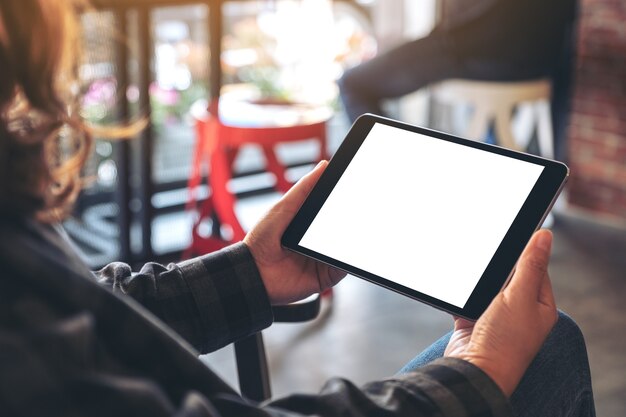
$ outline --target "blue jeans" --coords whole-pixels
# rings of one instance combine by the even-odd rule
[[[595,411],[589,366],[585,344],[581,331],[573,320],[563,312],[559,312],[559,319],[538,354],[530,365],[520,383],[510,399],[515,416],[595,416]],[[435,359],[442,357],[449,340],[451,332],[438,340],[402,368],[401,373],[408,372],[416,369]]]

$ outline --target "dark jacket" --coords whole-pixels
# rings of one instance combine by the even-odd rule
[[[41,225],[25,218],[0,218],[0,416],[135,416],[289,416],[304,415],[351,416],[510,415],[509,405],[497,386],[479,369],[462,360],[440,359],[420,371],[375,382],[360,388],[343,379],[330,380],[318,394],[296,394],[265,404],[247,402],[197,358],[198,352],[208,352],[272,324],[272,310],[257,269],[245,245],[237,244],[225,250],[180,264],[161,265],[148,264],[135,275],[126,264],[115,263],[92,275],[55,228]]]

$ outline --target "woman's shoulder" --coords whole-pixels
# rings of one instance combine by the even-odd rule
[[[40,255],[45,259],[54,259],[63,264],[77,256],[63,235],[61,225],[42,223],[33,218],[7,214],[0,216],[0,257],[7,261],[32,263],[37,261]],[[9,254],[17,255],[17,252],[23,252],[22,256],[8,256]]]
[[[89,281],[92,276],[91,272],[60,231],[60,226],[51,224],[42,223],[32,218],[16,216],[2,215],[0,219],[0,280],[19,279],[20,285],[26,285],[33,289],[44,288],[49,292],[56,287],[66,287],[73,282]]]

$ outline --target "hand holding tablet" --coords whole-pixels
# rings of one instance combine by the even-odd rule
[[[561,163],[408,125],[372,115],[366,115],[357,120],[340,148],[283,235],[282,246],[459,316],[477,319],[506,282],[531,235],[541,224],[567,178],[568,168]]]

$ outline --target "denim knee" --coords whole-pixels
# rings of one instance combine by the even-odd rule
[[[558,337],[559,341],[569,341],[571,345],[585,346],[584,337],[581,330],[575,321],[566,313],[558,309],[558,319],[548,338],[550,338],[553,334]]]
[[[548,335],[540,350],[530,365],[528,370],[531,374],[535,372],[549,367],[554,378],[566,380],[571,377],[572,373],[584,378],[589,378],[589,367],[585,343],[583,335],[580,329],[576,323],[570,316],[559,310],[557,322]]]
[[[584,338],[580,329],[574,320],[564,312],[559,311],[557,322],[551,331],[542,347],[528,368],[517,389],[511,397],[511,402],[515,415],[591,416],[595,415],[594,404],[589,366]]]

